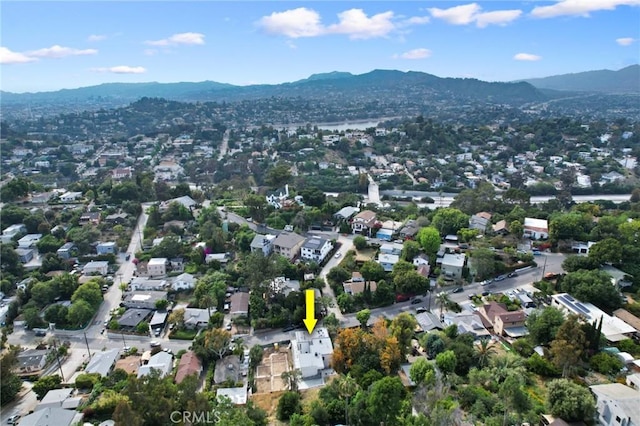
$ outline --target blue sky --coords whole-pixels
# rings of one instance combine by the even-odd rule
[[[16,92],[57,90],[113,82],[168,82],[209,80],[240,85],[294,81],[320,72],[347,71],[358,74],[377,69],[392,69],[421,71],[444,77],[472,77],[490,81],[503,81],[598,69],[617,69],[640,62],[640,0],[556,0],[544,2],[370,1],[326,1],[304,2],[265,1],[203,1],[191,2],[75,1],[57,2],[5,1],[1,3],[0,81],[2,90]]]

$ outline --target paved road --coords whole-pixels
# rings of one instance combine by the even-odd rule
[[[220,152],[218,157],[218,161],[222,160],[227,153],[228,151],[228,145],[230,134],[230,129],[227,129],[224,134],[220,148]]]
[[[6,425],[8,418],[14,415],[20,415],[23,417],[28,414],[32,410],[34,410],[38,402],[35,393],[31,391],[33,383],[25,381],[21,390],[14,400],[0,407],[0,424]]]

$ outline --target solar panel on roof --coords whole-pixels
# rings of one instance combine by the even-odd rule
[[[567,294],[564,295],[564,296],[568,301],[572,302],[576,301],[575,300],[571,295]]]
[[[575,303],[576,308],[583,313],[588,315],[590,312],[585,306],[578,302],[579,303]]]

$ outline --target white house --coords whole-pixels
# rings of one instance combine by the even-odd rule
[[[19,248],[23,248],[25,249],[35,247],[36,245],[42,237],[42,234],[28,234],[18,240],[18,246]]]
[[[186,290],[195,288],[196,280],[194,276],[188,273],[183,273],[174,278],[172,285],[172,289],[177,291],[180,290]]]
[[[168,260],[167,258],[151,258],[147,265],[147,272],[149,276],[162,276],[166,275]]]
[[[165,377],[172,371],[173,367],[173,356],[167,352],[161,351],[151,357],[148,364],[144,365],[139,368],[137,377],[139,378],[144,376],[150,374],[152,369],[160,371],[160,377]]]
[[[109,265],[108,261],[91,261],[84,266],[83,271],[84,275],[91,275],[98,274],[103,276],[107,275],[108,271],[108,265]]]
[[[524,221],[524,237],[534,239],[547,239],[549,236],[549,232],[548,221],[546,220],[526,217]]]
[[[294,369],[299,369],[302,373],[302,378],[313,378],[321,376],[322,371],[330,367],[331,359],[333,351],[333,345],[327,329],[323,327],[320,327],[315,329],[311,335],[306,331],[296,331],[295,338],[291,343]]]
[[[392,271],[394,266],[400,259],[398,255],[386,254],[380,254],[378,257],[378,262],[383,268],[386,272],[390,272]]]
[[[267,203],[277,209],[280,209],[289,196],[289,188],[287,183],[284,188],[278,189],[266,195],[266,199]]]
[[[76,201],[82,197],[82,192],[66,192],[59,196],[59,198],[60,202],[65,203],[72,203]]]
[[[466,256],[463,254],[445,254],[442,260],[441,268],[441,272],[445,277],[449,278],[458,279],[458,280],[462,278],[462,273],[466,260]]]
[[[318,264],[322,262],[333,248],[331,241],[320,237],[315,236],[306,239],[301,248],[301,257],[306,260],[318,263]]]
[[[254,236],[254,237],[250,245],[251,253],[261,252],[265,257],[269,255],[273,252],[274,247],[273,246],[273,242],[276,237],[275,235],[264,235],[258,234]]]
[[[8,243],[17,235],[22,234],[27,232],[27,227],[23,224],[15,224],[5,228],[2,232],[2,236],[0,237],[0,241],[4,244]]]
[[[118,248],[115,242],[101,242],[96,246],[96,250],[97,254],[101,255],[108,254],[117,254],[118,252]]]
[[[636,426],[640,425],[640,410],[638,404],[640,400],[640,391],[632,388],[620,383],[613,383],[609,384],[593,385],[590,388],[596,399],[596,405],[598,416],[598,424],[606,426]]]

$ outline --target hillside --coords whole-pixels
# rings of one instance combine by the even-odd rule
[[[313,75],[307,79],[284,84],[239,86],[208,81],[195,83],[112,83],[95,86],[49,92],[19,94],[2,92],[2,105],[55,103],[91,104],[97,107],[101,104],[126,103],[145,97],[161,97],[166,99],[184,101],[224,101],[228,102],[275,97],[317,99],[348,98],[366,103],[378,101],[386,97],[400,101],[421,99],[426,103],[448,101],[457,103],[474,102],[504,103],[513,105],[544,100],[546,96],[528,83],[491,83],[473,79],[442,78],[422,72],[404,72],[392,70],[376,70],[361,75],[339,72]]]
[[[618,93],[636,93],[640,92],[640,65],[632,65],[616,71],[608,70],[601,70],[551,76],[543,78],[527,79],[525,81],[540,89],[549,89],[567,91]]]

